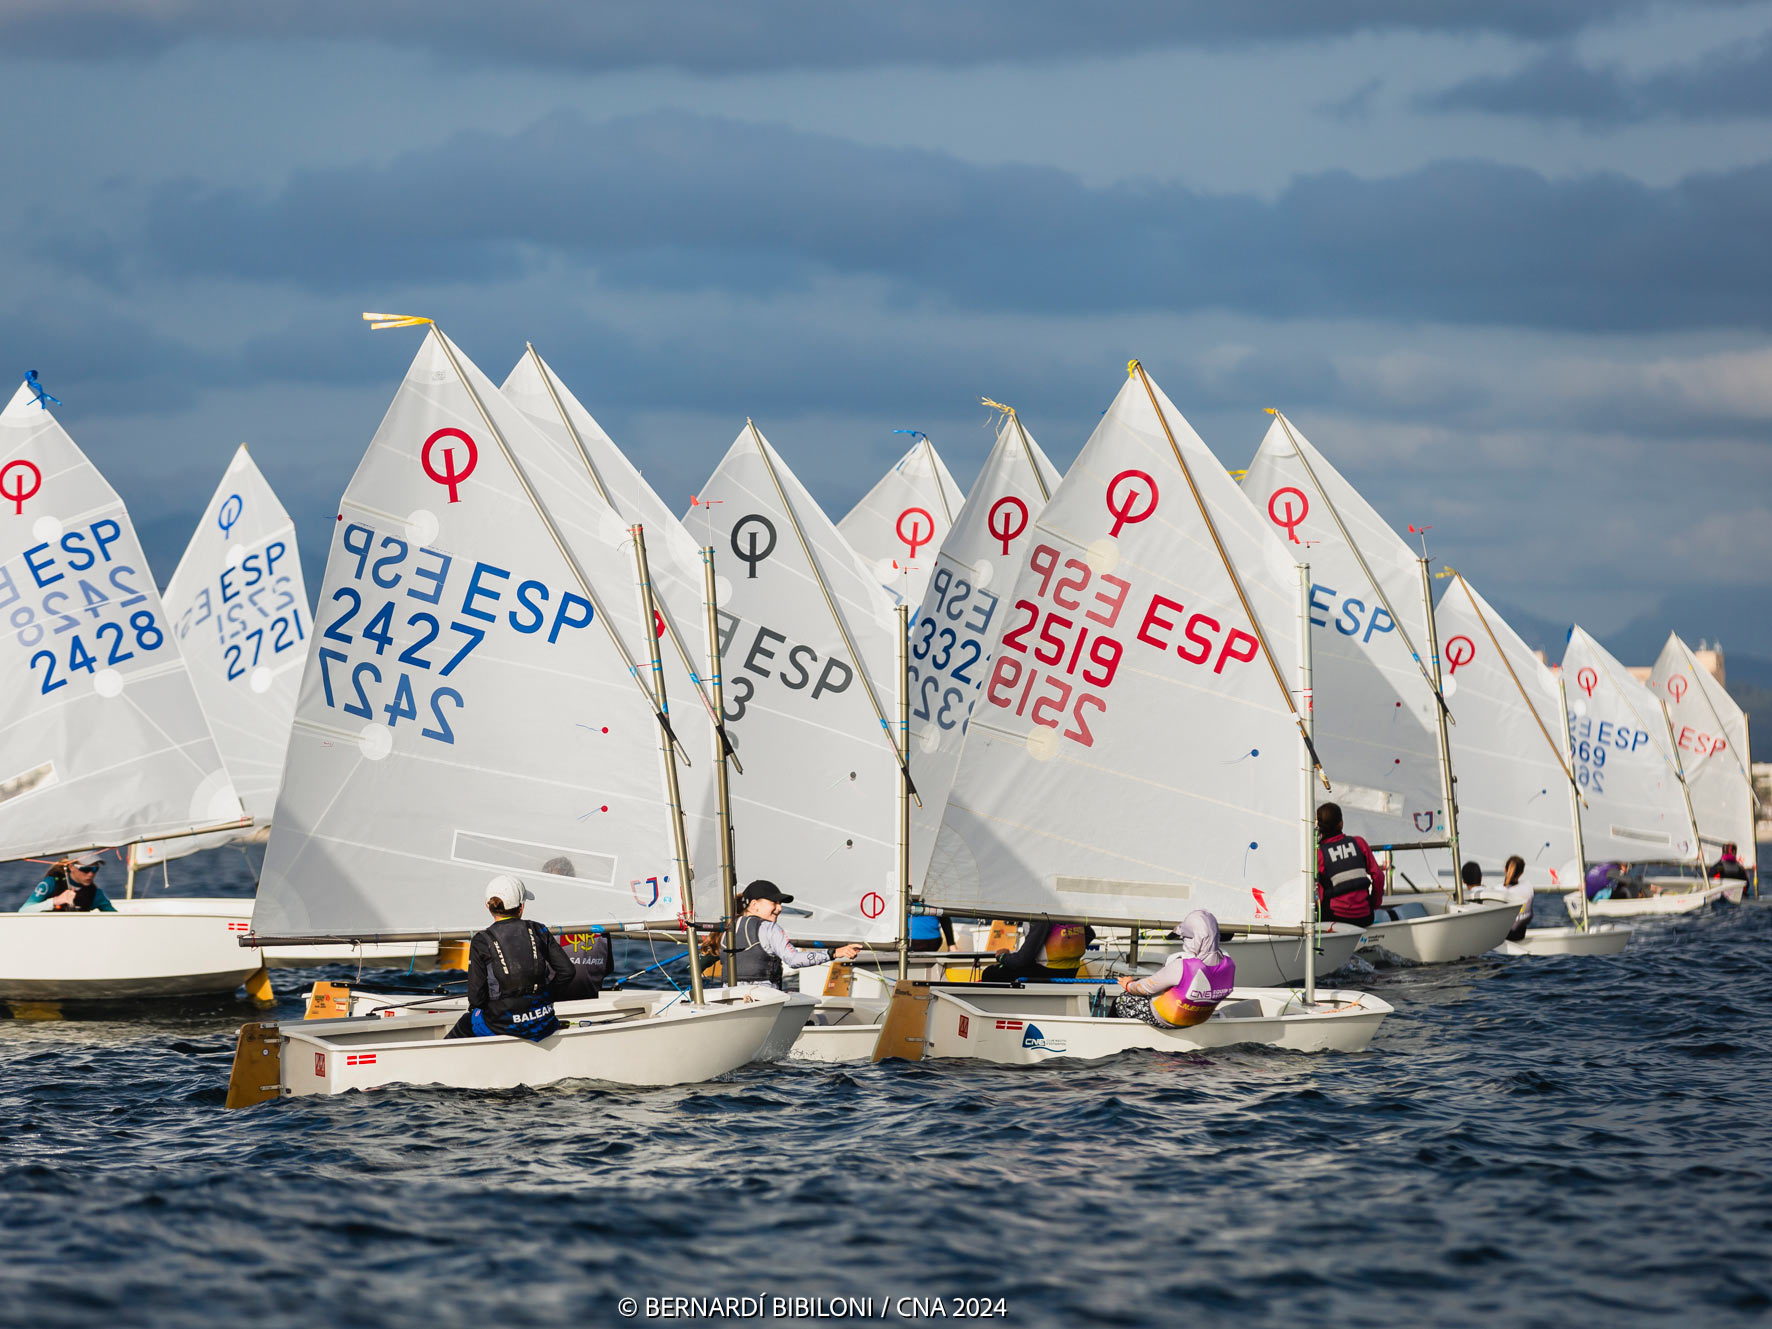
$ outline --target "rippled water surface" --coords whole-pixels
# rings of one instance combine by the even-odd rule
[[[618,1323],[620,1297],[773,1296],[1003,1298],[1009,1324],[1406,1325],[1727,1324],[1761,1319],[1772,1304],[1772,1144],[1765,1123],[1772,1092],[1772,910],[1755,904],[1640,927],[1627,954],[1613,959],[1489,958],[1457,966],[1354,974],[1398,1008],[1367,1055],[1316,1058],[1249,1051],[1010,1069],[968,1063],[754,1067],[720,1083],[652,1092],[581,1085],[501,1093],[404,1090],[222,1110],[235,1027],[256,1013],[240,998],[1,1020],[0,1321],[10,1325],[496,1326]],[[242,863],[221,853],[178,875],[210,894],[248,889]],[[277,973],[280,1014],[295,1015],[312,972]],[[23,896],[17,875],[0,880],[0,908]]]

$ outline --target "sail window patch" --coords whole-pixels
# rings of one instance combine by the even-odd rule
[[[57,784],[58,778],[53,761],[42,764],[6,779],[0,781],[0,805]]]
[[[1609,831],[1614,838],[1627,840],[1664,847],[1671,846],[1672,842],[1671,836],[1665,832],[1656,832],[1639,830],[1632,828],[1613,825]]]
[[[1388,815],[1402,815],[1404,808],[1404,799],[1400,794],[1390,791],[1338,782],[1335,792],[1336,800],[1343,808]]]
[[[582,848],[516,840],[458,830],[454,834],[451,857],[453,861],[526,876],[544,876],[602,887],[612,887],[616,881],[616,858],[608,854]]]
[[[1190,884],[1145,882],[1087,877],[1058,876],[1054,880],[1054,889],[1061,894],[1075,894],[1097,896],[1120,896],[1177,899],[1190,899],[1192,890]]]

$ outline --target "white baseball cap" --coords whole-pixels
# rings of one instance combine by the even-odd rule
[[[486,903],[501,912],[513,912],[534,897],[522,880],[515,876],[506,874],[495,877],[488,884],[486,891]]]
[[[95,850],[75,856],[71,861],[72,866],[81,868],[96,867],[101,865],[107,860],[107,852],[100,850]]]

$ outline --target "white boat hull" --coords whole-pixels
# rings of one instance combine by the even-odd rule
[[[884,999],[859,997],[830,997],[818,999],[815,1010],[792,1047],[792,1059],[831,1063],[870,1061],[877,1044],[887,1003]]]
[[[1511,955],[1611,955],[1624,951],[1630,941],[1631,929],[1618,924],[1600,924],[1584,929],[1573,926],[1528,928],[1521,941],[1505,940],[1494,948],[1497,953]]]
[[[1590,917],[1617,918],[1664,916],[1693,912],[1719,902],[1740,903],[1744,884],[1737,882],[1726,886],[1712,885],[1690,890],[1665,892],[1661,894],[1642,898],[1591,900],[1587,906]]]
[[[1139,1020],[1089,1016],[1090,995],[1102,990],[1117,996],[1117,984],[1031,985],[1021,988],[932,988],[925,1056],[940,1058],[972,1058],[1013,1065],[1038,1064],[1058,1058],[1090,1060],[1135,1050],[1194,1052],[1251,1044],[1301,1052],[1364,1050],[1392,1007],[1366,992],[1320,990],[1315,1005],[1307,1007],[1299,990],[1237,987],[1204,1023],[1186,1029],[1160,1029]]]
[[[1420,964],[1438,964],[1473,958],[1495,948],[1504,940],[1518,918],[1519,907],[1510,901],[1458,904],[1431,898],[1414,900],[1429,911],[1425,915],[1393,922],[1375,923],[1365,929],[1361,949],[1380,949],[1405,961]]]
[[[735,988],[710,988],[704,993],[706,1006],[769,1005],[775,1009],[775,1023],[768,1037],[760,1044],[752,1060],[767,1062],[785,1059],[819,1004],[814,998],[800,993],[786,993],[765,985],[746,985]],[[421,1015],[446,1015],[453,1022],[468,1008],[466,996],[442,993],[430,998],[411,994],[352,988],[349,994],[350,1018],[392,1019]],[[599,1017],[636,1008],[636,1003],[662,1004],[675,994],[638,991],[556,1003],[556,1011],[561,1021]]]
[[[260,953],[240,946],[239,939],[250,927],[252,900],[161,898],[115,901],[117,912],[0,913],[0,1000],[101,1000],[232,992],[261,968]]]
[[[661,1086],[705,1082],[750,1063],[775,1031],[780,1013],[778,1002],[736,1000],[696,1007],[669,992],[562,1005],[563,1029],[536,1043],[507,1036],[448,1040],[443,1037],[459,1016],[459,1010],[288,1022],[275,1026],[279,1052],[275,1096],[327,1095],[399,1085],[486,1089],[544,1086],[568,1080],[592,1080],[632,1086]]]

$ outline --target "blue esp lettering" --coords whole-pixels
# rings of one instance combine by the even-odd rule
[[[550,645],[556,643],[559,633],[563,627],[581,628],[590,624],[594,616],[592,606],[588,600],[571,592],[563,592],[548,638]],[[569,612],[575,604],[583,613],[583,618],[569,617]]]
[[[341,537],[342,546],[348,552],[357,555],[357,563],[352,575],[354,580],[361,580],[365,562],[374,537],[373,529],[358,523],[353,523],[345,527]],[[360,543],[353,543],[353,535],[360,537]]]
[[[396,551],[385,555],[375,561],[371,568],[371,577],[375,584],[385,589],[392,589],[398,585],[401,578],[397,571],[392,574],[391,580],[383,580],[382,571],[390,565],[397,565],[404,561],[409,548],[405,541],[390,535],[382,538],[381,547],[385,549],[392,548]]]
[[[518,586],[515,597],[522,609],[527,610],[534,618],[528,623],[519,622],[517,609],[510,610],[508,620],[512,628],[520,633],[529,634],[539,631],[546,618],[541,608],[549,600],[549,591],[544,583],[531,579],[524,581]],[[539,592],[539,603],[530,597]]]
[[[88,570],[97,561],[95,553],[85,547],[86,536],[84,532],[78,530],[66,532],[60,539],[61,548],[69,557],[70,570],[77,572]]]
[[[511,577],[509,572],[483,562],[477,562],[464,598],[461,612],[466,616],[493,623],[497,617],[494,613],[473,607],[477,598],[488,598],[496,603],[501,598],[501,592],[494,588],[480,586],[482,576],[491,576],[502,580]],[[554,639],[551,633],[550,642]]]
[[[1313,584],[1310,597],[1310,606],[1312,613],[1310,621],[1315,627],[1328,627],[1328,619],[1315,616],[1319,612],[1327,613],[1333,606],[1330,599],[1319,599],[1320,596],[1333,597],[1335,593],[1332,588],[1319,584]]]
[[[48,586],[62,579],[62,574],[58,571],[52,576],[45,578],[44,573],[55,565],[53,555],[40,563],[35,556],[49,548],[49,544],[45,542],[25,550],[23,556],[36,584],[40,588]]]
[[[453,557],[429,548],[421,548],[418,552],[420,556],[428,555],[439,560],[438,566],[434,569],[421,566],[416,559],[412,572],[413,585],[407,586],[406,595],[434,605],[439,602]],[[416,583],[421,580],[432,583],[429,593],[418,589]]]
[[[274,575],[275,563],[285,555],[287,551],[286,544],[280,540],[269,543],[265,550],[265,577]]]

